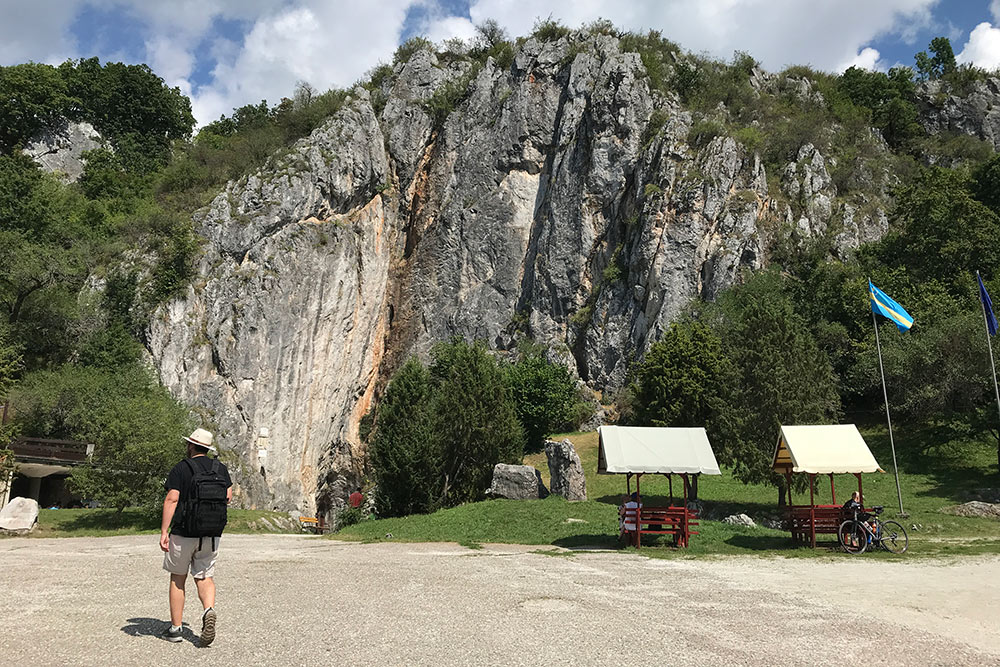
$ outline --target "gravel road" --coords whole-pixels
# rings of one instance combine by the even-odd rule
[[[556,557],[531,553],[538,547],[490,546],[478,551],[445,544],[352,544],[294,535],[235,535],[223,537],[218,571],[218,639],[208,650],[195,645],[200,608],[189,580],[186,641],[176,645],[157,638],[167,619],[167,582],[155,536],[0,540],[0,663],[14,665],[284,664],[488,665],[639,664],[738,665],[889,664],[1000,665],[1000,557],[891,562],[845,556],[829,559],[738,558],[661,560],[611,552]]]

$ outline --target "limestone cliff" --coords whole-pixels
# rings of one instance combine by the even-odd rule
[[[622,383],[628,364],[642,354],[693,297],[710,298],[738,279],[742,269],[763,267],[779,229],[801,241],[820,235],[832,239],[833,253],[844,253],[884,233],[887,223],[881,198],[894,180],[889,173],[855,170],[870,194],[845,196],[831,178],[832,159],[808,143],[777,173],[767,174],[759,154],[727,135],[691,144],[692,115],[675,96],[652,91],[639,54],[621,51],[618,39],[597,34],[584,41],[523,42],[509,68],[443,58],[425,49],[397,67],[382,91],[387,101],[378,113],[361,87],[329,122],[251,177],[230,184],[195,221],[206,242],[195,282],[186,295],[160,310],[151,326],[150,347],[163,381],[178,396],[203,412],[236,463],[241,501],[250,506],[327,512],[338,508],[365,471],[357,425],[388,376],[408,354],[426,354],[434,343],[453,335],[483,339],[496,348],[509,348],[523,335],[550,344],[589,385],[602,390]],[[429,99],[455,81],[466,87],[460,103],[446,115],[431,115]],[[257,439],[262,427],[269,430],[266,460],[257,456]],[[755,89],[789,85],[755,72]],[[806,81],[798,81],[788,94],[816,97]]]

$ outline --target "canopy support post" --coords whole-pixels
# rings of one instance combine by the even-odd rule
[[[859,501],[863,504],[862,482],[862,478],[861,473],[855,473],[856,479],[857,477],[858,485]]]
[[[815,519],[815,502],[814,497],[815,477],[815,473],[809,473],[810,499],[810,540],[812,548],[815,548],[816,544]]]
[[[643,473],[637,473],[636,476],[636,525],[636,547],[637,549],[641,548],[641,530],[642,526],[641,521],[641,514],[642,506],[640,488],[640,479]]]
[[[626,495],[630,497],[631,495],[631,487],[630,485],[631,481],[632,473],[627,473],[626,480],[627,478],[627,493]]]
[[[682,476],[684,491],[684,503],[683,507],[684,511],[683,516],[683,524],[682,533],[680,537],[680,541],[686,549],[688,545],[688,495],[689,483],[688,476],[685,472]]]
[[[833,505],[837,504],[836,500],[835,491],[834,480],[834,476],[831,472],[829,476],[830,477],[831,499]]]
[[[672,486],[672,474],[668,474],[669,491],[670,499],[670,506],[673,506],[674,502],[674,496]]]

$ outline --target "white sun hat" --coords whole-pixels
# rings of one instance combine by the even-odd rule
[[[186,441],[199,447],[204,448],[214,453],[218,453],[218,451],[213,445],[213,434],[205,429],[198,428],[188,437],[182,438]]]

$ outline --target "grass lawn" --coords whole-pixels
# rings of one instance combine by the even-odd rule
[[[597,475],[597,433],[567,433],[580,455],[587,478],[588,502],[570,503],[554,496],[542,501],[489,500],[423,515],[367,521],[340,531],[337,538],[368,541],[387,539],[398,541],[451,541],[472,546],[488,542],[551,545],[572,548],[617,548],[617,507],[626,488],[623,475]],[[995,464],[996,451],[993,445],[976,442],[934,443],[927,434],[896,434],[904,509],[911,515],[902,522],[910,535],[910,549],[905,557],[959,553],[1000,553],[1000,521],[952,516],[939,510],[969,499],[965,494],[973,489],[1000,486]],[[652,537],[643,553],[652,556],[761,553],[811,557],[831,554],[831,548],[813,549],[794,546],[787,532],[763,528],[749,529],[730,526],[717,521],[701,521],[700,534],[692,538],[689,550],[679,552],[669,546],[670,537]],[[777,491],[771,486],[742,484],[727,469],[721,477],[702,476],[698,495],[713,513],[725,514],[743,512],[752,516],[777,515]],[[862,430],[879,463],[891,473],[863,475],[866,505],[885,505],[885,518],[897,518],[898,504],[886,430],[874,428]],[[667,480],[648,476],[643,480],[644,500],[649,506],[666,502]],[[839,475],[835,477],[837,503],[843,503],[858,484],[852,475]],[[541,470],[545,484],[549,482],[545,453],[526,456],[525,463]],[[817,503],[830,503],[829,477],[817,479]],[[807,492],[795,495],[795,502],[808,503]],[[896,558],[890,554],[878,554],[874,557]]]
[[[41,509],[39,513],[38,526],[29,536],[36,537],[72,537],[144,534],[158,534],[160,529],[160,514],[136,508],[128,508],[118,515],[114,509]],[[274,523],[273,518],[282,518],[287,521],[287,514],[277,512],[253,510],[229,509],[226,533],[247,533],[270,532],[258,520],[265,518]]]

